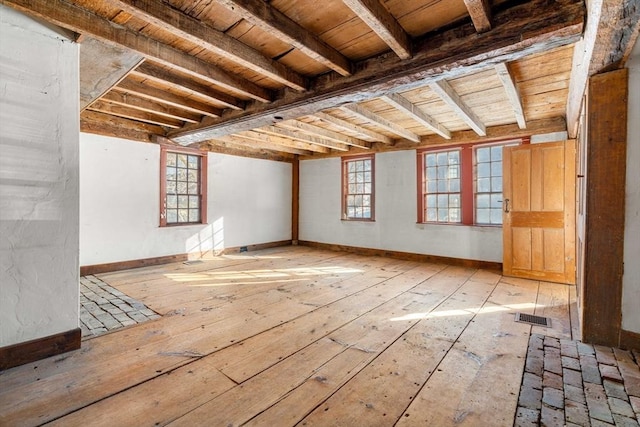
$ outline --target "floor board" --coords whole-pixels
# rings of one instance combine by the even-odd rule
[[[216,258],[193,264],[178,263],[97,275],[100,279],[163,315],[163,317],[85,340],[81,350],[0,372],[0,425],[27,426],[46,424],[65,426],[108,425],[235,425],[274,426],[305,425],[348,426],[437,425],[513,425],[531,325],[513,322],[516,311],[552,317],[552,328],[535,327],[535,332],[571,340],[575,311],[569,310],[576,293],[569,286],[505,277],[494,271],[317,250],[304,247],[286,247]]]

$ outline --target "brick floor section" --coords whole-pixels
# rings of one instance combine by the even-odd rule
[[[160,316],[140,302],[126,295],[94,276],[91,275],[80,277],[80,322],[83,338],[95,336],[120,328],[144,322],[148,320],[159,318]]]
[[[535,426],[627,426],[636,427],[640,426],[640,380],[639,353],[599,346],[593,346],[579,342],[532,334],[530,338],[514,427]]]

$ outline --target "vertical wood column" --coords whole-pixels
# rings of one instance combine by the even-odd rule
[[[299,238],[299,156],[296,155],[292,163],[292,231],[291,236],[293,245],[297,245]]]
[[[587,98],[586,171],[585,241],[582,319],[582,341],[609,346],[618,346],[621,328],[621,308],[625,206],[625,190],[627,122],[628,74],[627,68],[597,75],[590,78]]]

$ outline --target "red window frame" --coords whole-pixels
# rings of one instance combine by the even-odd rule
[[[480,226],[499,227],[502,225],[492,224],[475,224],[475,168],[476,164],[474,156],[476,148],[497,145],[507,144],[511,142],[519,142],[521,144],[528,144],[531,140],[528,138],[513,138],[489,142],[479,143],[459,144],[429,148],[417,149],[417,223],[444,225],[465,225]],[[442,222],[426,221],[425,214],[424,197],[426,193],[424,170],[424,163],[425,153],[459,150],[460,154],[460,172],[461,222]]]
[[[342,157],[341,168],[342,183],[341,200],[341,219],[347,221],[375,221],[375,154],[365,154],[367,155],[350,156]],[[370,174],[371,178],[371,192],[355,194],[349,193],[348,168],[350,162],[360,161],[363,160],[371,160],[371,166]],[[352,217],[348,216],[348,207],[347,200],[349,195],[368,195],[370,198],[370,218],[358,217]]]
[[[199,224],[207,224],[207,166],[208,152],[186,147],[179,147],[171,145],[161,145],[160,160],[160,227],[168,227]],[[167,153],[186,154],[199,157],[198,195],[200,216],[199,221],[183,222],[168,222],[167,213]]]

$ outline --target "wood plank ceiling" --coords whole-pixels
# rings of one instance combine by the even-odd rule
[[[479,137],[495,138],[566,129],[564,122],[574,44],[583,30],[584,6],[580,0],[533,1],[485,0],[289,0],[0,0],[2,3],[75,32],[81,45],[81,130],[146,142],[162,141],[233,154],[288,160],[296,155],[319,156],[444,144]]]

